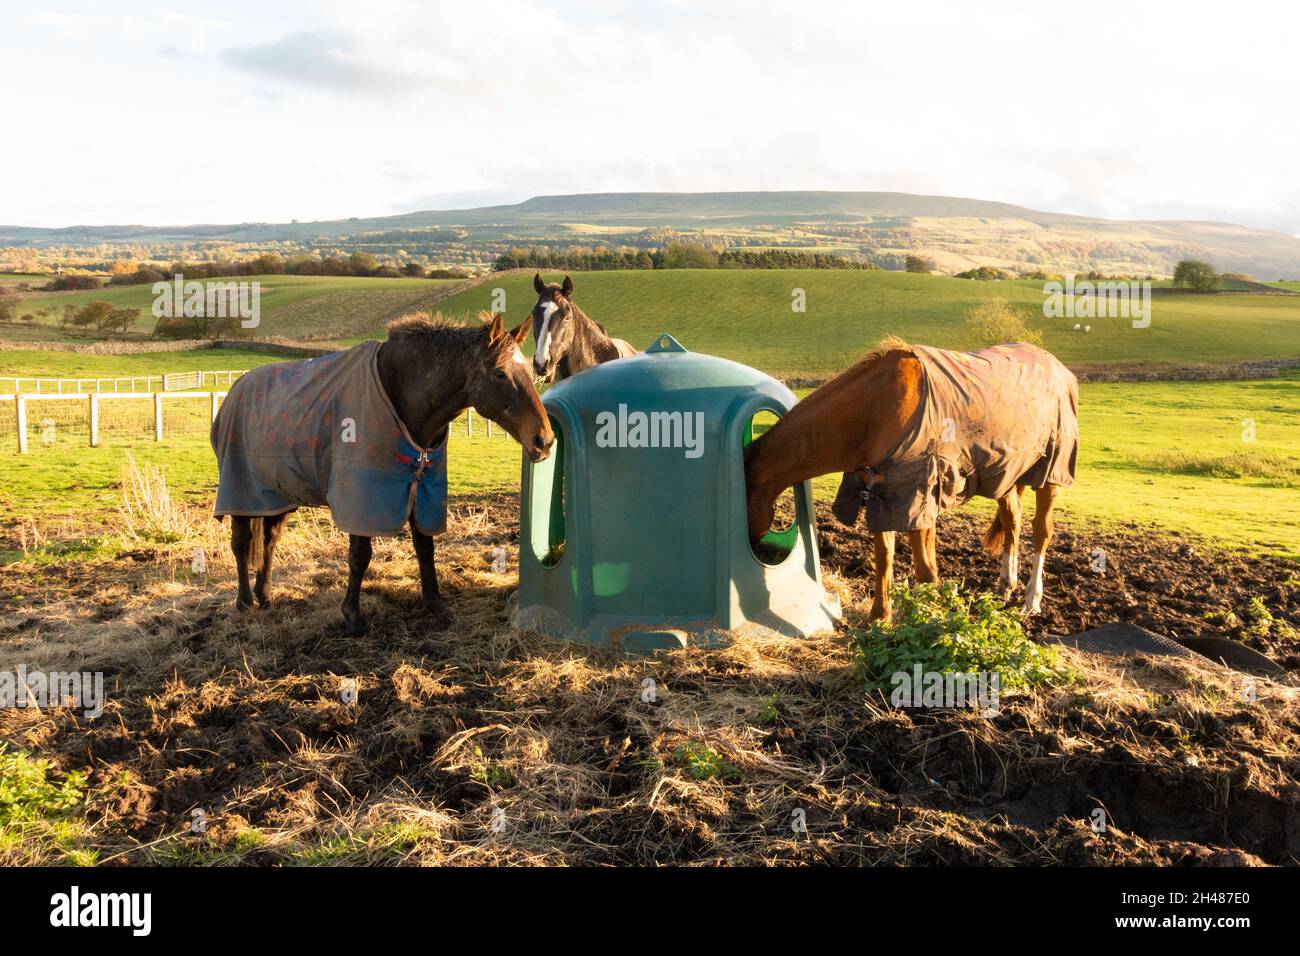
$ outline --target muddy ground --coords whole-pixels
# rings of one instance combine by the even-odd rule
[[[1300,641],[1287,639],[1285,626],[1251,628],[1250,599],[1259,597],[1272,616],[1300,630],[1300,565],[1289,560],[1240,554],[1176,532],[1132,525],[1118,530],[1078,529],[1059,521],[1046,561],[1047,587],[1042,615],[1029,621],[1026,630],[1034,636],[1073,634],[1120,620],[1133,623],[1167,637],[1228,636],[1264,653],[1289,670],[1300,670]],[[960,512],[942,518],[937,541],[941,575],[978,590],[997,591],[999,564],[982,551],[979,538],[988,520]],[[854,591],[871,586],[872,554],[861,529],[845,529],[830,516],[829,508],[819,505],[819,545],[823,567],[845,578]],[[911,556],[904,536],[899,536],[895,565],[898,574],[910,573]],[[1021,540],[1021,576],[1026,575],[1030,546],[1027,533]]]
[[[75,710],[9,710],[0,715],[0,740],[51,758],[60,771],[89,770],[84,830],[71,842],[106,863],[771,864],[1296,864],[1300,859],[1300,718],[1294,688],[1261,679],[1253,700],[1243,694],[1241,674],[1167,658],[1115,660],[1065,650],[1081,682],[1045,692],[1004,694],[1000,714],[894,709],[854,681],[848,639],[842,632],[805,641],[745,639],[719,651],[686,650],[633,661],[509,629],[504,616],[518,569],[491,570],[494,546],[512,555],[518,517],[512,497],[454,503],[451,527],[438,548],[444,590],[457,618],[449,631],[435,634],[422,624],[410,546],[396,541],[379,545],[363,601],[372,629],[365,639],[345,637],[337,608],[346,574],[344,541],[320,516],[296,515],[283,545],[273,607],[242,616],[233,609],[233,572],[219,527],[197,514],[183,544],[143,546],[118,558],[9,565],[0,570],[0,667],[103,669],[109,686],[106,713],[92,723]],[[1245,610],[1259,596],[1275,618],[1300,626],[1300,568],[1285,562],[1234,556],[1195,541],[1139,528],[1099,534],[1063,525],[1049,561],[1045,612],[1034,631],[1067,632],[1127,619],[1166,634],[1211,633],[1206,612]],[[861,622],[870,588],[865,543],[823,517],[820,536],[828,583],[844,598],[848,624]],[[940,528],[943,573],[983,588],[994,584],[995,562],[977,550],[977,518],[958,514]],[[33,839],[8,852],[8,862],[58,862],[67,845]],[[1278,637],[1245,637],[1294,671],[1297,649]],[[207,572],[190,571],[194,542],[207,553]],[[1106,550],[1107,573],[1091,571],[1091,553]],[[1106,831],[1093,832],[1095,810],[1106,811]],[[701,754],[718,775],[698,778]]]

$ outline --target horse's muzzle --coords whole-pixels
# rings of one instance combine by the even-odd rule
[[[554,437],[548,442],[540,433],[533,438],[532,446],[526,446],[526,451],[532,463],[539,463],[545,460],[550,456],[551,450],[554,444]]]

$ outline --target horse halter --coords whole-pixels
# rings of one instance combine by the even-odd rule
[[[850,528],[857,524],[864,506],[872,500],[883,498],[882,492],[875,487],[883,482],[883,471],[878,467],[863,466],[845,473],[832,506],[832,512],[838,521]]]

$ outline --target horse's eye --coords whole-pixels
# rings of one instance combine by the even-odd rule
[[[507,381],[509,377],[506,371],[498,368],[495,372],[496,378],[502,381]]]

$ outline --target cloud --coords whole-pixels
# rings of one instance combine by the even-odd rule
[[[1244,0],[1229,20],[1191,6],[1179,16],[1118,0],[1099,0],[1087,26],[1066,3],[1008,2],[996,15],[957,0],[933,0],[927,5],[719,0],[706,5],[674,0],[478,0],[473,4],[384,0],[293,8],[231,0],[238,8],[206,33],[212,56],[193,56],[188,23],[133,46],[130,37],[68,53],[64,20],[54,17],[43,45],[21,70],[38,70],[56,100],[109,78],[119,90],[183,88],[231,145],[213,159],[215,180],[195,181],[193,150],[166,150],[139,167],[126,129],[115,121],[96,125],[96,157],[79,148],[78,131],[47,131],[47,192],[72,197],[89,169],[120,180],[113,203],[148,195],[183,219],[196,202],[208,217],[267,219],[283,208],[301,219],[411,209],[426,198],[462,193],[521,196],[547,192],[801,188],[898,190],[996,199],[1043,209],[1131,218],[1185,209],[1300,232],[1300,183],[1292,173],[1300,132],[1284,119],[1292,110],[1291,52],[1300,40],[1300,17],[1271,17],[1263,31]],[[157,181],[193,182],[170,199],[154,194]],[[16,119],[41,123],[38,105],[18,101]],[[102,209],[103,196],[78,199]],[[54,213],[32,201],[43,219]]]
[[[389,94],[399,92],[410,84],[410,77],[367,61],[358,51],[349,37],[330,30],[316,30],[289,34],[269,43],[225,50],[220,55],[228,64],[271,78],[347,92]]]

